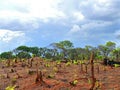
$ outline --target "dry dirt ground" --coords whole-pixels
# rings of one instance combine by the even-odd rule
[[[86,69],[85,65],[83,63],[81,67],[80,61],[77,65],[73,63],[63,63],[48,61],[38,58],[34,58],[31,68],[27,60],[20,62],[14,63],[16,62],[10,62],[12,63],[11,66],[7,67],[6,65],[6,61],[1,61],[0,64],[0,90],[5,90],[6,87],[11,86],[16,86],[15,89],[16,90],[90,90],[91,84],[92,84],[91,77],[91,67],[89,63],[87,66],[87,72]],[[116,67],[111,68],[110,66],[103,66],[103,65],[98,63],[94,63],[94,71],[96,80],[95,89],[93,90],[120,90],[120,67],[114,68]],[[43,72],[42,73],[42,76],[44,83],[40,83],[42,82],[35,83],[36,78],[37,74],[36,75],[37,68],[38,66],[39,71]]]

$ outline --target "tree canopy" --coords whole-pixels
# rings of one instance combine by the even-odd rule
[[[116,43],[115,42],[109,41],[102,45],[98,45],[97,47],[89,46],[91,45],[87,45],[83,48],[79,47],[75,48],[72,42],[68,40],[63,40],[65,41],[56,42],[49,45],[53,47],[54,48],[42,47],[32,47],[24,46],[20,46],[16,48],[12,51],[4,52],[0,54],[0,58],[6,58],[6,59],[15,57],[22,58],[29,58],[33,56],[31,55],[35,55],[36,56],[45,58],[55,60],[61,60],[65,59],[70,60],[89,60],[90,58],[90,52],[94,51],[95,53],[95,58],[97,59],[101,59],[105,57],[109,57],[109,58],[117,60],[117,61],[120,60],[120,47],[116,47]]]

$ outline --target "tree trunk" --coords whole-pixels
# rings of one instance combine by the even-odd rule
[[[91,69],[92,81],[92,85],[90,89],[91,90],[93,90],[95,85],[96,79],[94,75],[94,52],[92,52],[90,60],[91,65]]]
[[[42,72],[38,70],[38,66],[37,65],[37,69],[36,73],[37,71],[37,76],[35,82],[37,83],[41,83],[39,84],[44,85],[47,84],[43,81]]]

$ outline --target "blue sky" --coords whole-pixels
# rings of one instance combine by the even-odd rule
[[[105,44],[107,40],[108,41],[111,41],[116,42],[117,46],[120,46],[120,4],[119,6],[120,0],[0,0],[0,52],[7,51],[11,50],[21,45],[44,47],[54,42],[57,42],[65,40],[69,40],[73,42],[75,47],[83,47],[86,45],[91,45],[96,46],[100,44]]]

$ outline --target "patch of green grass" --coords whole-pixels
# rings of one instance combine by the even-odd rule
[[[78,80],[75,80],[69,83],[73,86],[76,86],[78,82]]]
[[[15,87],[17,86],[9,86],[4,89],[6,90],[15,90]]]
[[[115,67],[120,67],[120,65],[118,64],[114,64]]]
[[[66,65],[66,66],[70,66],[71,64],[71,62],[67,62]]]
[[[50,67],[50,64],[46,63],[48,64],[45,64],[45,67]]]
[[[78,61],[73,60],[75,61],[72,62],[76,65],[78,65]]]

